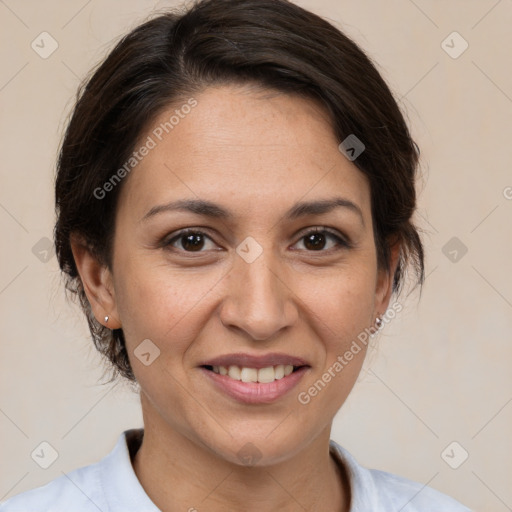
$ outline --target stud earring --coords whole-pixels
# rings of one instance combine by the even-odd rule
[[[109,317],[110,316],[105,316],[104,321],[105,319],[105,323],[108,323]]]
[[[377,326],[377,329],[380,329],[382,326],[383,322],[381,317],[377,317],[375,321]]]

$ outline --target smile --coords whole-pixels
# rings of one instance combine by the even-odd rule
[[[282,379],[284,377],[292,373],[295,369],[299,368],[292,365],[281,365],[269,366],[261,369],[246,367],[240,367],[236,365],[224,366],[206,366],[206,368],[210,369],[214,372],[221,375],[226,375],[232,379],[244,382],[252,382],[267,383]]]
[[[219,390],[238,401],[249,404],[270,403],[282,397],[298,384],[310,367],[306,365],[300,366],[284,365],[280,364],[257,369],[248,367],[240,367],[235,365],[225,366],[216,366],[206,365],[199,367],[215,386]]]

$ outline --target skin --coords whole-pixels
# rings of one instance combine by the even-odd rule
[[[365,328],[370,328],[389,305],[399,246],[393,246],[390,269],[378,269],[371,214],[370,189],[366,177],[340,151],[326,111],[314,101],[249,86],[213,86],[194,96],[199,104],[147,155],[125,180],[118,202],[112,269],[104,268],[75,238],[73,253],[94,314],[101,323],[109,316],[108,328],[123,328],[133,370],[140,386],[145,437],[132,465],[149,498],[164,512],[191,510],[300,511],[348,511],[350,498],[345,472],[336,465],[328,450],[332,421],[355,383],[365,356],[364,348],[305,406],[296,397],[319,379]],[[197,365],[208,358],[234,352],[260,354],[276,351],[305,358],[311,366],[295,388],[272,404],[246,405],[231,398],[215,388]],[[141,220],[154,206],[185,198],[210,200],[231,211],[234,218],[221,220],[187,212],[166,211]],[[332,198],[343,197],[356,204],[363,216],[344,206],[323,214],[284,220],[285,212],[297,202]],[[264,251],[253,263],[247,263],[235,250],[248,235],[254,238]],[[161,354],[147,367],[132,353],[144,339],[151,339]],[[317,250],[305,237],[310,229],[327,226],[352,245],[347,249],[325,232]],[[207,233],[197,251],[182,237],[163,247],[182,228],[196,228]],[[254,444],[262,455],[256,465],[247,466],[236,454],[247,442]],[[153,127],[170,118],[176,104],[154,121]],[[145,141],[151,129],[139,139]]]

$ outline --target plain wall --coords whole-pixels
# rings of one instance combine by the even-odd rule
[[[298,3],[329,19],[359,43],[375,61],[403,107],[421,151],[422,180],[418,183],[419,203],[417,222],[425,232],[427,278],[420,300],[417,292],[400,299],[405,309],[384,328],[349,399],[335,418],[331,437],[351,451],[362,465],[397,473],[439,489],[477,510],[500,512],[512,509],[512,371],[512,236],[512,146],[511,140],[512,98],[512,0],[488,0],[302,0]],[[139,399],[123,384],[99,386],[102,368],[78,306],[66,302],[55,256],[44,253],[53,229],[53,180],[56,151],[79,81],[111,48],[114,40],[158,9],[176,3],[132,0],[15,1],[0,2],[0,68],[1,142],[0,228],[2,236],[0,275],[0,467],[0,500],[45,483],[77,467],[93,463],[109,453],[122,430],[142,426]],[[59,458],[46,471],[35,464],[29,454],[44,440],[56,448]],[[59,43],[56,51],[44,60],[30,45],[45,30]],[[457,469],[452,469],[440,455],[453,440],[459,444],[447,451],[455,463],[465,449],[470,457]],[[469,43],[467,50],[455,59],[463,43],[455,31]]]

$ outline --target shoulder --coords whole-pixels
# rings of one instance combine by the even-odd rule
[[[381,502],[395,506],[399,505],[402,512],[429,512],[434,509],[440,512],[471,512],[470,509],[460,503],[451,497],[423,484],[413,481],[397,475],[377,470],[368,470],[371,475]]]
[[[72,471],[59,477],[44,485],[19,494],[0,504],[0,512],[95,512],[99,510],[108,510],[101,492],[98,462]],[[69,506],[72,502],[74,508],[70,511]]]
[[[111,452],[98,462],[74,470],[55,479],[43,486],[19,494],[0,504],[0,512],[107,512],[111,510],[121,510],[125,512],[158,512],[157,508],[149,498],[142,487],[132,467],[131,458],[140,445],[143,434],[143,429],[131,429],[125,431],[120,435],[114,448]]]
[[[119,437],[112,451],[96,463],[76,469],[55,479],[44,485],[19,494],[0,504],[0,512],[96,512],[101,511],[106,512],[112,509],[127,511],[153,511],[157,510],[144,492],[133,470],[131,462],[131,455],[140,445],[143,434],[143,429],[131,429],[123,432]]]
[[[388,472],[365,468],[359,464],[349,452],[331,439],[330,443],[331,451],[338,461],[341,461],[348,475],[352,497],[350,512],[387,512],[393,510],[399,510],[403,512],[454,512],[471,512],[471,510],[454,499],[428,486]]]

